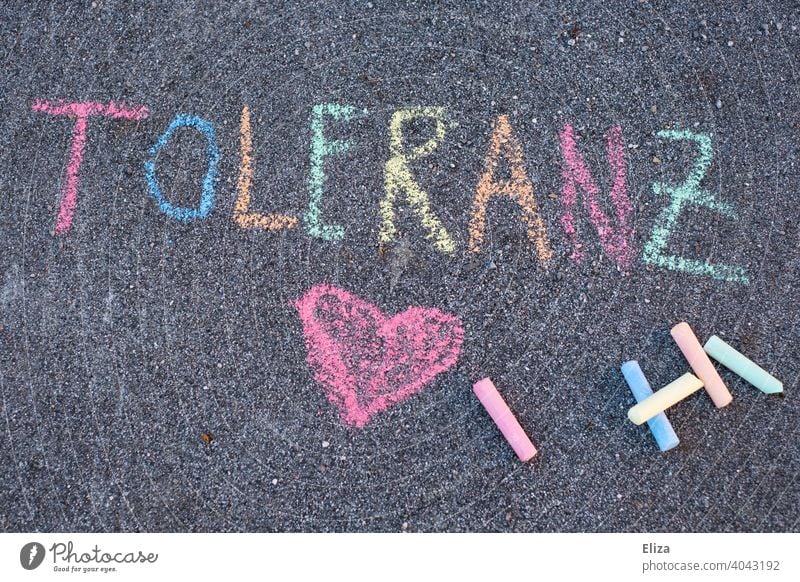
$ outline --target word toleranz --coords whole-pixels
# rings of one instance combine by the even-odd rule
[[[214,210],[220,155],[213,123],[194,115],[178,114],[149,150],[144,169],[147,186],[160,211],[176,221],[187,222],[205,219]],[[606,135],[606,151],[612,182],[608,197],[613,216],[602,209],[600,189],[578,148],[578,138],[571,122],[558,133],[562,159],[562,227],[572,247],[571,259],[581,262],[583,255],[575,212],[579,195],[606,255],[622,270],[630,268],[633,258],[634,229],[631,223],[632,207],[626,185],[627,168],[621,126],[611,126]],[[448,125],[446,111],[443,107],[404,107],[393,112],[388,128],[389,158],[384,165],[384,195],[379,204],[380,217],[379,242],[384,245],[396,239],[395,213],[401,201],[409,206],[435,248],[446,255],[457,250],[457,244],[438,217],[426,191],[415,178],[411,163],[432,153],[445,138]],[[243,106],[240,122],[240,165],[233,219],[240,228],[277,231],[302,227],[308,235],[328,241],[341,241],[345,235],[344,226],[327,222],[323,212],[326,178],[325,161],[352,148],[352,141],[332,139],[325,134],[326,123],[346,123],[366,113],[348,104],[325,103],[312,106],[310,118],[310,175],[308,181],[309,205],[301,217],[279,213],[261,213],[251,209],[251,191],[253,180],[253,143],[249,107]],[[658,131],[659,139],[690,142],[698,152],[681,184],[653,183],[652,192],[667,199],[640,254],[644,264],[744,284],[749,282],[746,271],[742,266],[711,262],[669,254],[666,248],[682,213],[706,208],[735,221],[735,207],[700,186],[711,164],[713,155],[710,135],[683,130]],[[519,207],[519,216],[540,261],[546,263],[553,257],[548,232],[540,213],[533,185],[526,172],[522,146],[505,114],[495,118],[483,168],[473,197],[468,228],[468,253],[479,253],[484,243],[487,220],[487,207],[494,198],[507,198]],[[78,204],[80,168],[82,164],[90,118],[98,116],[121,121],[139,121],[148,117],[149,108],[116,103],[49,101],[35,100],[32,110],[74,120],[73,133],[54,233],[61,235],[69,232]],[[172,204],[158,183],[157,156],[176,131],[197,130],[206,140],[207,169],[201,185],[199,204],[193,209]],[[433,135],[422,144],[409,148],[404,139],[404,128],[411,122],[421,120],[433,122]],[[501,161],[508,165],[508,179],[496,176]]]

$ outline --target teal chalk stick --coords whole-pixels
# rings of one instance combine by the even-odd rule
[[[762,368],[715,335],[712,335],[703,347],[707,354],[766,394],[771,394],[783,392],[783,386],[781,382]]]

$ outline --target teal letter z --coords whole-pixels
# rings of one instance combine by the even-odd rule
[[[678,256],[664,254],[670,235],[676,224],[679,216],[685,206],[705,207],[732,219],[737,218],[733,206],[719,199],[711,192],[701,189],[700,185],[710,165],[713,156],[710,135],[688,131],[665,130],[658,132],[657,137],[673,140],[692,140],[698,145],[699,153],[686,179],[680,185],[672,186],[659,182],[653,184],[652,189],[655,194],[667,193],[671,200],[658,217],[654,226],[649,240],[644,247],[642,257],[643,262],[672,270],[680,270],[696,275],[705,275],[721,280],[748,284],[749,280],[743,267],[724,264],[716,264]]]

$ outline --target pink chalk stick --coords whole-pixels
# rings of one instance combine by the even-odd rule
[[[537,450],[519,423],[490,379],[486,377],[474,384],[473,391],[486,409],[521,461],[527,462],[537,454]]]
[[[33,111],[44,113],[55,116],[64,116],[76,120],[73,132],[72,141],[60,206],[55,228],[56,233],[63,234],[70,230],[77,203],[77,195],[79,187],[79,171],[83,160],[87,136],[88,120],[90,116],[103,116],[113,119],[117,119],[138,121],[146,118],[149,110],[144,106],[130,106],[112,101],[107,104],[96,102],[70,102],[63,100],[55,102],[42,101],[37,99],[32,106]]]
[[[732,401],[733,397],[704,350],[690,326],[684,321],[671,328],[671,335],[681,350],[694,372],[702,381],[708,394],[718,409],[728,405]]]

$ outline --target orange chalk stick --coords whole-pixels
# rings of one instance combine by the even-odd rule
[[[682,322],[671,328],[671,335],[684,355],[693,371],[701,379],[708,394],[717,408],[725,407],[732,401],[733,397],[687,322]]]

